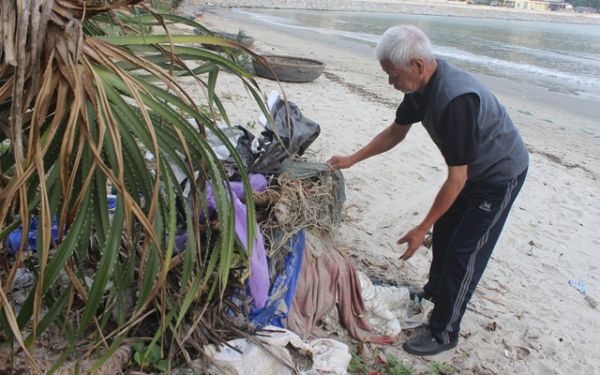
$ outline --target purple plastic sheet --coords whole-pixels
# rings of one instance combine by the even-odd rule
[[[247,252],[251,252],[250,261],[251,272],[248,283],[249,288],[257,308],[263,308],[266,303],[270,286],[267,259],[265,252],[264,242],[262,234],[258,225],[254,223],[257,235],[253,242],[251,247],[248,246],[248,239],[247,230],[248,226],[246,205],[240,200],[244,195],[244,187],[242,182],[228,182],[230,188],[233,193],[233,201],[235,213],[235,233],[238,238]],[[268,184],[266,178],[261,174],[251,174],[249,178],[250,185],[253,191],[262,192],[266,190]],[[211,184],[207,182],[206,191],[206,195],[209,212],[216,210],[216,205]],[[179,233],[176,238],[176,246],[180,251],[184,250],[187,237],[186,233]]]
[[[247,212],[245,204],[241,202],[240,198],[244,195],[243,186],[241,182],[231,182],[230,185],[234,193],[235,225],[235,231],[238,238],[246,250],[251,252],[250,260],[251,272],[249,279],[249,285],[250,291],[254,299],[256,307],[261,308],[265,306],[270,285],[268,267],[265,251],[263,237],[259,227],[256,223],[249,224],[247,221]],[[266,180],[264,176],[257,174],[250,177],[250,183],[253,191],[266,191]],[[253,242],[251,247],[248,246],[248,238],[247,231],[248,225],[255,225],[257,235]],[[260,176],[262,180],[258,178],[253,176]],[[257,188],[263,188],[259,190]]]

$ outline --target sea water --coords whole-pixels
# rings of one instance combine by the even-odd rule
[[[412,24],[422,29],[430,38],[436,55],[473,72],[534,84],[549,91],[578,96],[600,103],[600,25],[595,25],[497,19],[359,12],[282,10],[253,10],[237,10],[265,22],[289,28],[308,30],[337,38],[373,46],[377,43],[381,35],[388,27],[399,24]]]

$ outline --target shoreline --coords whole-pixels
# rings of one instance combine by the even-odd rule
[[[421,2],[397,0],[369,1],[355,0],[351,1],[335,0],[324,1],[310,0],[295,0],[287,1],[265,0],[193,0],[195,6],[226,8],[267,9],[309,10],[320,11],[380,12],[394,12],[406,14],[419,15],[479,18],[501,19],[512,20],[568,23],[577,24],[600,24],[600,14],[578,13],[571,11],[535,11],[510,8],[479,5],[471,5],[454,1],[438,1],[426,0]]]
[[[597,119],[597,111],[593,110],[596,105],[600,105],[600,97],[589,95],[583,91],[579,93],[570,93],[552,90],[548,88],[531,83],[513,80],[509,78],[490,74],[483,72],[471,71],[477,76],[485,80],[492,85],[500,87],[500,91],[509,95],[512,89],[506,86],[522,86],[519,91],[523,93],[530,93],[527,100],[539,100],[543,99],[546,104],[552,107],[560,107],[567,110],[573,115],[584,116],[589,120]],[[257,25],[265,23],[269,27],[301,37],[308,38],[321,43],[331,40],[335,40],[335,45],[361,54],[368,58],[372,56],[374,47],[369,44],[358,41],[342,38],[331,38],[330,34],[326,33],[321,30],[294,26],[293,25],[267,22],[260,18],[262,14],[239,8],[229,9],[229,18],[239,19]]]

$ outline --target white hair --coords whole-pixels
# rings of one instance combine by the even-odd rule
[[[379,61],[387,60],[395,66],[408,66],[414,58],[419,58],[429,63],[433,58],[433,54],[431,48],[431,42],[422,30],[414,26],[408,25],[398,25],[390,28],[386,30],[376,48],[375,52],[376,56]]]

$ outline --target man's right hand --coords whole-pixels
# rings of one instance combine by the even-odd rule
[[[333,170],[344,169],[351,167],[354,163],[352,160],[351,156],[342,156],[334,155],[327,162]]]
[[[403,140],[410,129],[411,125],[400,125],[393,123],[383,130],[366,145],[349,156],[344,156],[334,155],[327,161],[332,170],[344,169],[348,168],[361,161],[389,150],[395,146]]]

